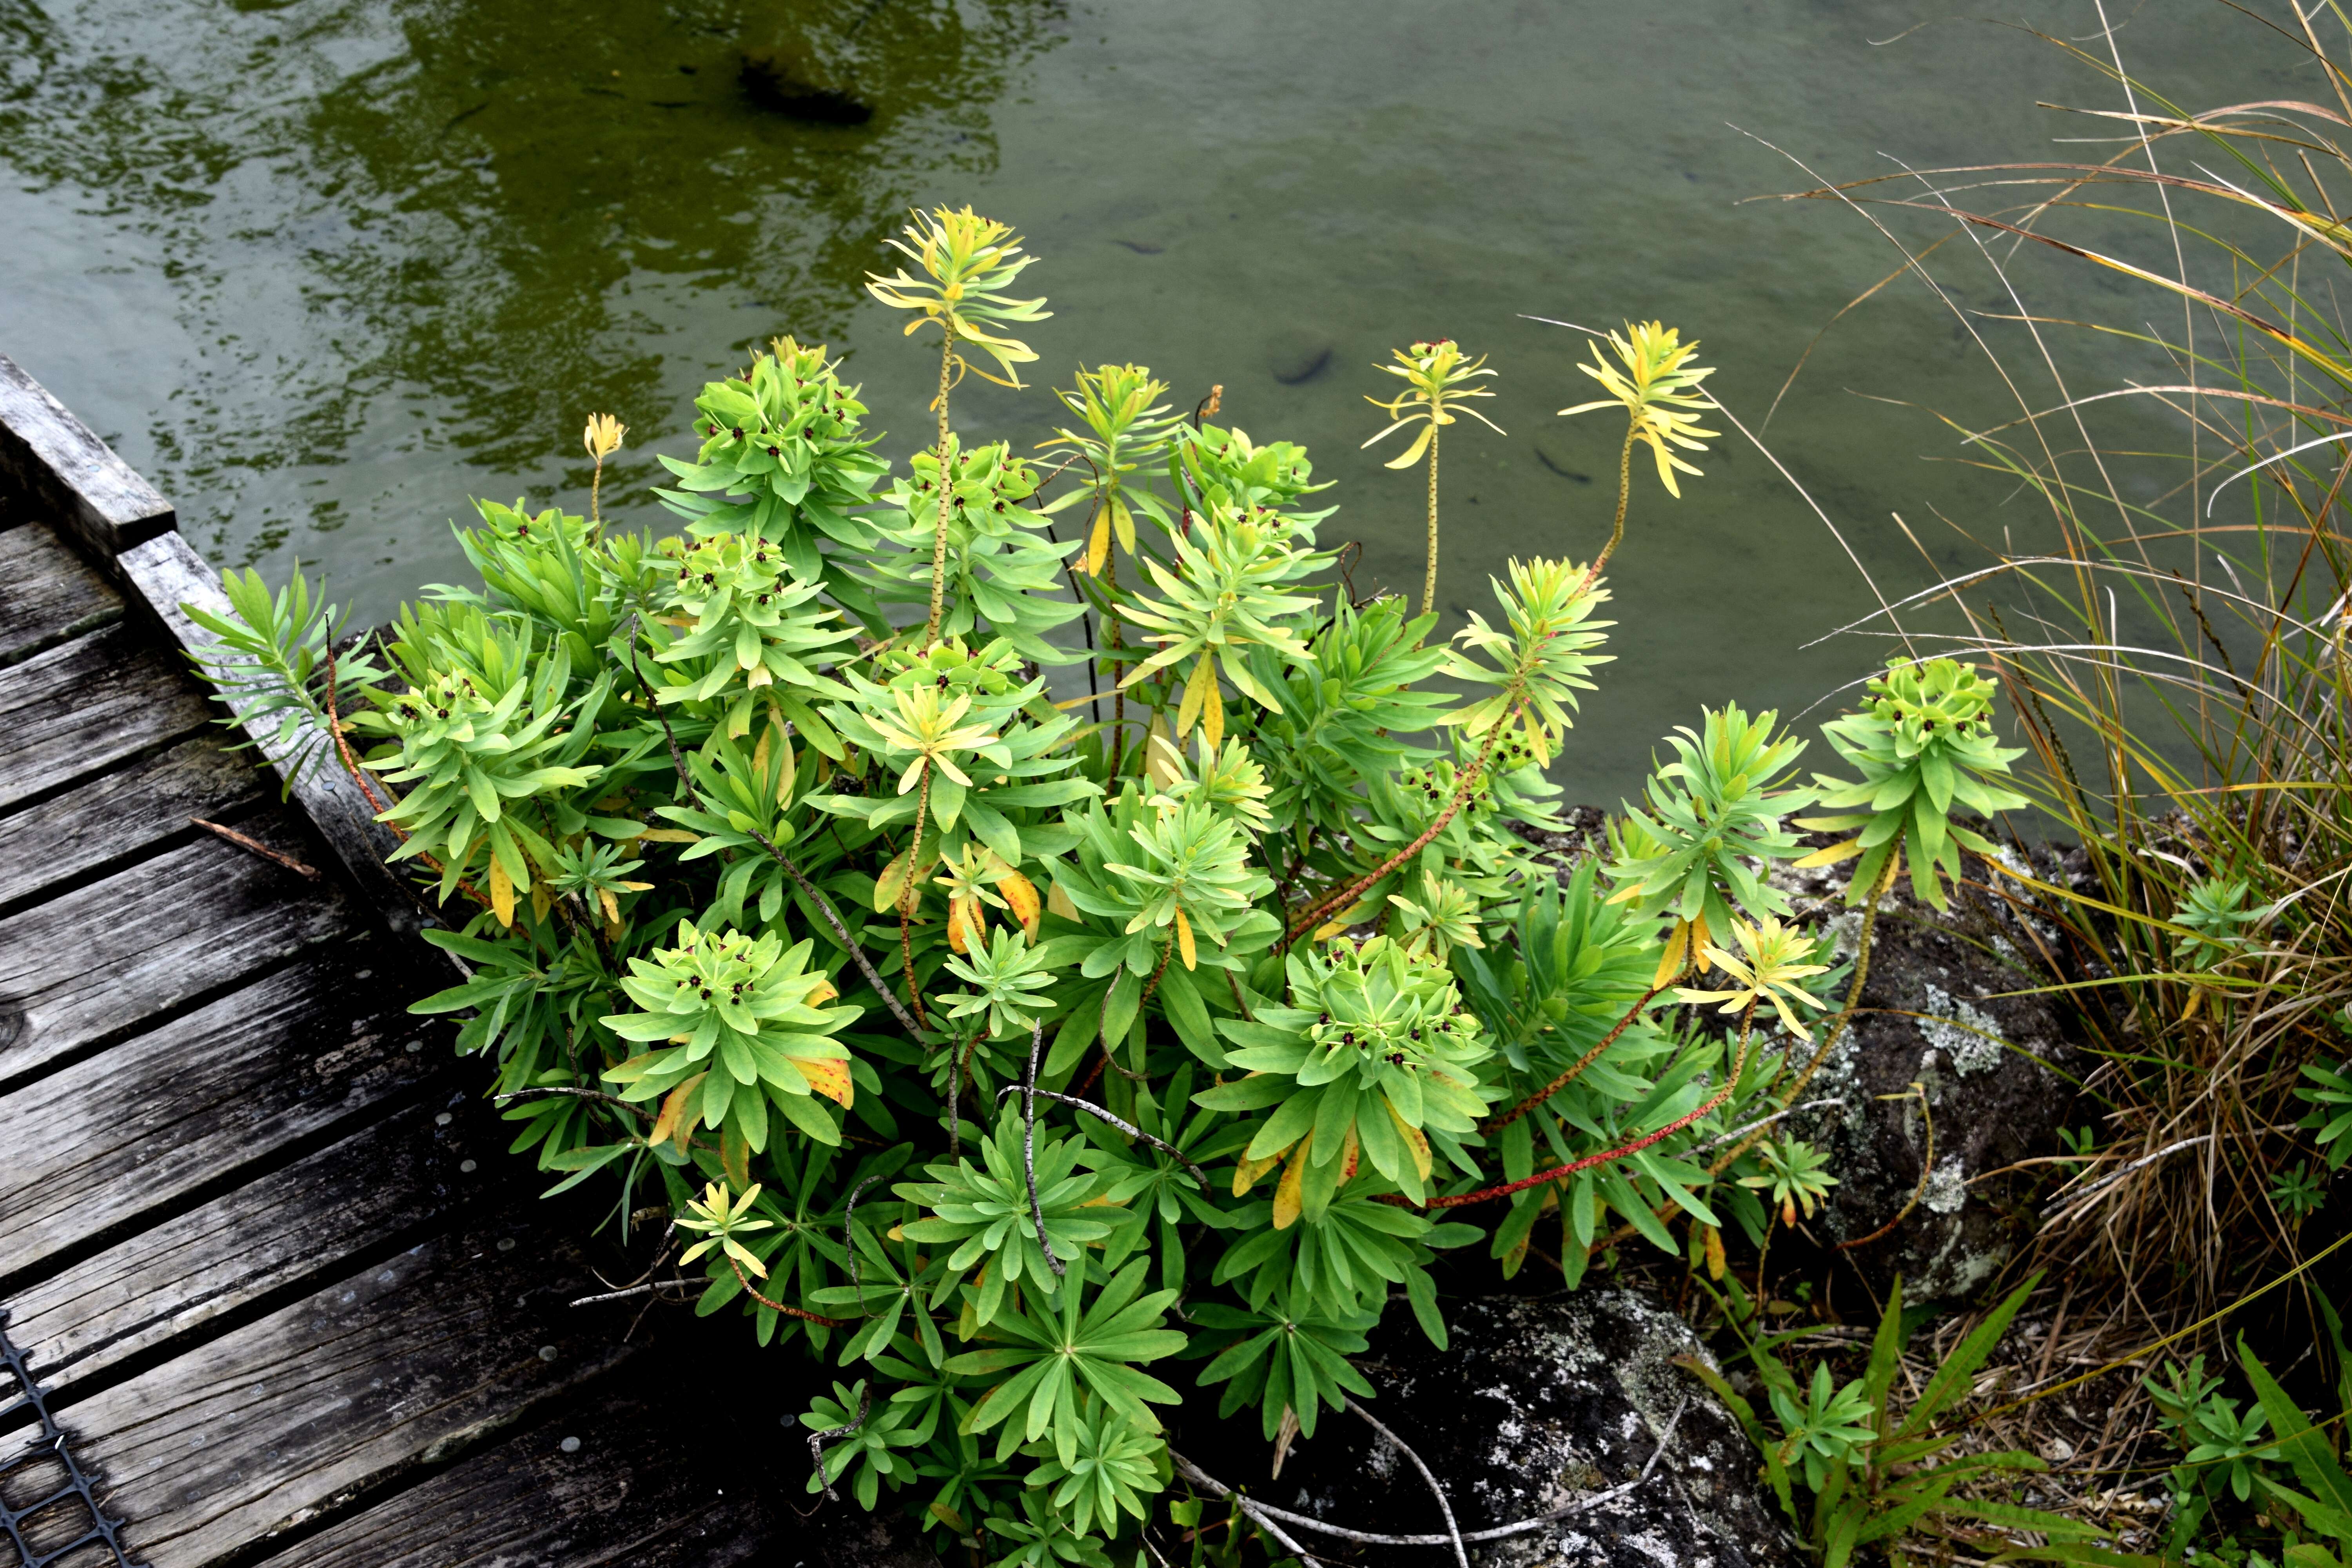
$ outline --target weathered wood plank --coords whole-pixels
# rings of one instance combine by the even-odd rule
[[[553,1398],[620,1363],[630,1352],[610,1328],[565,1304],[595,1285],[575,1248],[550,1238],[551,1216],[521,1209],[510,1219],[439,1237],[60,1411],[59,1419],[131,1523],[128,1541],[154,1568],[201,1568],[416,1467],[454,1458]]]
[[[26,373],[5,356],[0,356],[0,514],[7,526],[47,516],[82,538],[96,559],[110,560],[139,542],[176,528],[175,510],[143,479]]]
[[[168,840],[186,840],[202,830],[190,826],[194,816],[217,821],[258,804],[276,787],[245,756],[228,752],[224,739],[202,735],[132,763],[0,819],[0,910],[145,857]]]
[[[414,1106],[103,1251],[10,1297],[9,1331],[47,1388],[57,1393],[109,1372],[128,1358],[207,1333],[207,1324],[276,1292],[349,1269],[352,1255],[446,1217],[512,1171],[500,1143],[473,1126],[436,1125],[438,1106]],[[529,1189],[517,1189],[514,1202],[532,1202]]]
[[[348,902],[331,878],[311,881],[207,834],[202,839],[0,920],[0,1081],[17,1079],[84,1046],[135,1029],[152,1017],[352,929]],[[241,831],[303,858],[313,856],[291,813],[275,807],[246,822]]]
[[[263,1568],[714,1568],[758,1560],[772,1542],[772,1525],[765,1507],[741,1484],[713,1485],[709,1465],[694,1462],[690,1438],[668,1413],[636,1397],[593,1398],[265,1560]]]
[[[328,763],[292,778],[293,794],[377,917],[394,931],[414,932],[421,925],[418,908],[383,863],[398,844],[389,829],[374,821],[375,810],[341,768]],[[118,563],[135,599],[166,633],[190,653],[203,655],[215,640],[186,613],[190,604],[226,616],[229,606],[215,573],[177,532],[152,540],[124,554]],[[274,721],[247,730],[282,778],[289,774],[288,750],[278,743]]]
[[[48,647],[122,618],[123,600],[54,530],[38,525],[0,531],[0,666],[14,664]]]
[[[7,1295],[19,1329],[37,1301],[62,1300],[58,1292],[9,1287],[60,1249],[172,1210],[191,1194],[295,1143],[369,1114],[425,1079],[448,1055],[446,1028],[404,1016],[369,965],[380,938],[332,952],[283,969],[172,1022],[0,1096],[0,1126],[10,1130],[0,1170],[0,1292]],[[347,1200],[341,1191],[311,1187],[304,1196],[325,1208]]]
[[[79,637],[0,671],[0,810],[64,783],[83,777],[202,727],[210,714],[180,655],[144,644],[134,627],[118,625]]]

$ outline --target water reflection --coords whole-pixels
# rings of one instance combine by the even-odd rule
[[[74,330],[134,358],[179,337],[143,376],[97,399],[101,414],[169,395],[150,461],[199,541],[228,560],[329,552],[343,588],[380,602],[449,560],[434,535],[450,509],[452,458],[492,489],[566,481],[564,430],[590,408],[625,410],[638,435],[620,483],[651,475],[646,447],[678,424],[680,393],[740,345],[778,330],[836,337],[883,236],[923,192],[986,176],[998,156],[988,111],[1013,75],[1060,38],[1061,7],[1034,1],[836,0],[789,5],[616,5],[597,18],[516,0],[398,4],[173,0],[32,8],[0,0],[0,150],[34,194],[75,191],[89,227],[60,243],[89,248],[103,227],[169,284],[173,321],[79,310]],[[803,73],[846,85],[876,112],[859,127],[809,123],[757,107],[738,79],[746,50],[774,51]],[[365,510],[366,542],[320,542]],[[9,344],[39,374],[40,347]]]

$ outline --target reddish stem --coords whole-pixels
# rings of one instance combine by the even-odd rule
[[[1665,986],[1662,982],[1647,991],[1606,1036],[1576,1062],[1538,1093],[1521,1101],[1507,1113],[1488,1122],[1484,1131],[1498,1131],[1520,1119],[1580,1077],[1598,1057],[1614,1043]]]
[[[1518,1181],[1464,1194],[1437,1197],[1419,1205],[1397,1194],[1382,1194],[1378,1200],[1400,1206],[1429,1209],[1460,1207],[1512,1194],[1642,1151],[1685,1129],[1720,1107],[1730,1098],[1746,1067],[1752,1035],[1748,1018],[1743,1018],[1741,1043],[1737,1060],[1719,1092],[1693,1111],[1664,1127],[1623,1145],[1538,1173]]]
[[[829,1326],[845,1326],[853,1321],[826,1317],[768,1299],[753,1287],[733,1258],[730,1256],[727,1260],[743,1289],[761,1305],[782,1314],[810,1322]]]

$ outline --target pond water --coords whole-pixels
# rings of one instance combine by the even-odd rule
[[[1588,553],[1606,533],[1620,420],[1552,416],[1586,395],[1578,335],[1525,314],[1606,325],[1654,315],[1700,339],[1724,400],[1754,429],[1816,332],[1900,259],[1864,220],[1822,203],[1744,202],[1829,178],[2053,153],[2052,138],[2113,132],[2033,107],[2038,100],[2116,107],[2118,90],[2030,26],[2102,48],[2094,3],[2035,4],[2017,26],[1954,20],[1943,0],[1687,0],[1057,4],[1031,0],[536,5],[498,0],[0,0],[0,343],[174,499],[192,539],[216,560],[283,576],[299,556],[368,617],[463,566],[446,529],[473,496],[584,499],[583,416],[611,410],[632,428],[607,500],[653,480],[655,448],[679,451],[692,393],[768,335],[787,331],[845,354],[897,460],[925,438],[931,359],[857,285],[910,204],[971,203],[1024,232],[1055,315],[1030,331],[1043,384],[1105,359],[1149,363],[1189,402],[1221,383],[1232,423],[1308,444],[1341,509],[1325,536],[1365,541],[1356,587],[1419,584],[1421,481],[1361,451],[1389,348],[1441,335],[1493,356],[1498,437],[1473,429],[1447,439],[1442,598],[1456,625],[1511,553]],[[1711,700],[1801,708],[1874,661],[1866,640],[1802,647],[1874,603],[1856,562],[1891,595],[1980,556],[1968,542],[2038,525],[2008,485],[1971,468],[1930,408],[1990,421],[2011,406],[1951,311],[1906,279],[1837,322],[1764,433],[1846,542],[1752,447],[1722,440],[1677,504],[1643,480],[1615,576],[1618,656],[1559,769],[1576,796],[1607,801],[1633,784],[1660,733]],[[2110,4],[2129,65],[2190,103],[2317,92],[2256,24],[2216,3]],[[749,49],[801,57],[874,109],[864,125],[812,124],[758,107],[738,78]],[[2018,260],[2042,310],[2160,310],[2158,299],[2030,254]],[[957,395],[960,426],[1028,444],[1056,422],[1051,398],[972,384]],[[2096,381],[2146,368],[2127,347],[2074,344]],[[1988,273],[1962,306],[2014,311]],[[1905,214],[1892,226],[1918,244],[1944,232]]]

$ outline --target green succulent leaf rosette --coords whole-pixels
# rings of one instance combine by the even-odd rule
[[[817,603],[823,584],[793,575],[778,547],[760,536],[718,532],[685,551],[666,599],[670,617],[685,629],[654,656],[667,677],[656,696],[663,704],[725,702],[727,732],[739,737],[750,731],[758,700],[766,700],[799,726],[821,751],[838,758],[842,746],[810,705],[813,698],[847,696],[848,689],[814,667],[838,656],[856,635],[835,609]]]
[[[1229,1064],[1253,1076],[1196,1094],[1194,1103],[1228,1112],[1271,1109],[1243,1152],[1245,1171],[1286,1161],[1271,1218],[1276,1229],[1319,1218],[1361,1154],[1396,1190],[1416,1203],[1426,1200],[1433,1170],[1433,1148],[1475,1170],[1460,1151],[1462,1141],[1475,1139],[1491,1091],[1482,1090],[1475,1066],[1491,1055],[1475,1016],[1465,1011],[1452,973],[1385,936],[1359,943],[1342,937],[1321,952],[1294,953],[1286,960],[1294,1005],[1258,1009],[1255,1020],[1224,1020],[1220,1030],[1240,1048],[1229,1052]]]
[[[876,439],[863,435],[857,389],[842,384],[823,347],[804,347],[784,337],[774,341],[772,354],[757,354],[744,375],[708,384],[696,401],[695,433],[704,438],[695,461],[661,458],[678,487],[654,493],[698,535],[721,531],[759,536],[773,543],[801,579],[817,583],[869,617],[871,605],[853,576],[823,552],[824,539],[853,553],[870,552],[878,537],[872,523],[858,514],[888,466],[870,451]]]
[[[1084,605],[1061,595],[1064,561],[1081,542],[1056,543],[1049,535],[1050,520],[1029,505],[1041,486],[1034,468],[1001,441],[966,449],[952,433],[948,442],[947,605],[940,631],[942,637],[1003,638],[1027,659],[1047,666],[1071,663],[1085,656],[1046,641],[1046,634],[1083,614]],[[939,454],[925,451],[911,458],[912,479],[900,478],[889,491],[885,508],[872,514],[883,542],[897,548],[877,554],[867,580],[877,599],[885,604],[929,603],[932,558],[940,513]]]
[[[1853,782],[1816,773],[1817,802],[1832,815],[1799,820],[1799,826],[1832,832],[1859,829],[1854,837],[1807,858],[1810,865],[1858,856],[1848,891],[1849,904],[1864,903],[1893,857],[1907,857],[1916,896],[1937,909],[1948,907],[1942,879],[1961,877],[1963,848],[1991,855],[1997,847],[1980,834],[1948,819],[1955,805],[1984,815],[2026,807],[2026,798],[1994,783],[2024,750],[2000,747],[1990,731],[1993,688],[1971,665],[1940,658],[1925,661],[1890,660],[1887,673],[1870,680],[1864,709],[1822,726],[1833,749],[1861,775]]]
[[[993,1134],[981,1142],[979,1166],[968,1157],[925,1166],[929,1181],[897,1184],[895,1194],[923,1206],[929,1215],[903,1226],[907,1238],[929,1245],[954,1244],[946,1264],[952,1275],[981,1269],[971,1300],[978,1325],[994,1321],[1007,1301],[1008,1290],[1024,1283],[1044,1298],[1054,1298],[1063,1285],[1038,1244],[1024,1162],[1024,1121],[1015,1102],[999,1115]],[[1101,1154],[1076,1134],[1054,1137],[1039,1132],[1034,1145],[1037,1200],[1055,1254],[1067,1268],[1082,1256],[1085,1246],[1110,1236],[1118,1211],[1097,1205],[1112,1183],[1091,1168],[1103,1163]]]
[[[605,1070],[604,1079],[622,1086],[621,1099],[637,1102],[676,1095],[677,1103],[665,1107],[664,1121],[734,1130],[755,1153],[769,1142],[771,1109],[822,1144],[838,1144],[841,1136],[833,1119],[814,1102],[819,1094],[846,1108],[855,1095],[848,1049],[831,1037],[861,1015],[856,1006],[825,1006],[836,994],[830,978],[807,964],[814,945],[805,940],[787,949],[774,932],[754,938],[734,931],[702,931],[681,919],[675,945],[631,961],[620,988],[641,1011],[605,1016],[601,1022],[625,1041],[664,1044]]]

